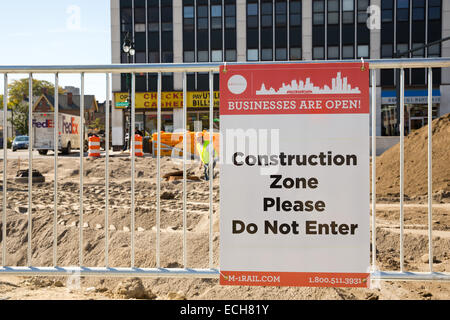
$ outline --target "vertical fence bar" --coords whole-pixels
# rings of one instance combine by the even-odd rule
[[[110,79],[110,75],[108,72],[106,75],[106,92],[105,115],[105,267],[108,268],[109,266],[109,155],[110,133]]]
[[[214,102],[214,82],[213,73],[211,70],[209,73],[210,100],[209,119],[209,123],[210,149],[210,155],[209,178],[210,176],[209,183],[209,268],[212,269],[213,267],[213,178],[214,180],[213,171],[214,161],[213,126],[213,120],[214,112],[213,114]]]
[[[28,126],[29,138],[28,157],[29,155],[28,164],[29,164],[28,171],[28,238],[27,263],[29,267],[33,264],[31,262],[32,256],[32,249],[31,245],[32,239],[32,174],[33,170],[32,163],[32,147],[33,143],[32,120],[33,93],[33,76],[31,72],[29,75],[29,99]]]
[[[7,234],[6,229],[7,228],[6,221],[6,216],[7,204],[6,206],[7,198],[7,141],[8,137],[7,126],[7,112],[8,90],[8,76],[5,72],[4,77],[4,84],[3,107],[3,189],[2,218],[2,266],[6,266],[6,238]]]
[[[135,264],[135,96],[136,80],[135,73],[132,73],[132,81],[131,104],[131,120],[131,130],[129,134],[129,138],[131,143],[131,228],[131,268],[134,268]]]
[[[55,75],[54,110],[54,199],[53,238],[53,264],[56,268],[57,264],[57,225],[58,195],[58,161],[59,139],[59,124],[58,120],[59,114],[59,94],[58,90],[59,86],[59,75],[57,72]]]
[[[79,227],[79,262],[80,268],[83,264],[83,223],[83,199],[84,177],[84,170],[83,166],[84,158],[84,82],[85,74],[81,72],[81,85],[80,108],[80,170],[79,175],[80,173],[80,185],[79,189],[80,195],[79,204],[80,208]]]
[[[433,78],[432,68],[429,68],[428,71],[428,178],[428,222],[429,254],[429,265],[430,273],[434,272],[433,271],[433,251],[432,228],[432,86]]]
[[[162,83],[161,76],[161,72],[158,72],[157,85],[157,134],[158,132],[157,141],[157,201],[156,234],[156,267],[160,269],[160,216],[161,210],[160,203],[161,185],[160,187],[161,176],[160,172],[161,168],[161,160],[160,162],[161,154],[161,89]]]
[[[404,70],[402,67],[400,74],[400,271],[403,272],[404,264],[404,245],[403,241],[404,235],[403,233],[404,229],[404,167]]]
[[[183,264],[184,268],[187,268],[187,248],[186,233],[187,207],[186,209],[187,203],[187,196],[186,179],[187,181],[186,172],[186,156],[187,152],[186,133],[187,111],[187,85],[186,72],[183,72]]]
[[[372,111],[372,148],[372,269],[375,270],[376,268],[376,90],[377,86],[376,79],[376,74],[377,70],[373,69],[372,72]]]

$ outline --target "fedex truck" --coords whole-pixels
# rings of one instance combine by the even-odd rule
[[[55,124],[54,119],[54,115],[51,111],[50,113],[34,113],[32,121],[33,135],[33,149],[38,150],[39,154],[45,155],[50,150],[54,150],[54,130]],[[64,154],[69,154],[74,149],[80,149],[81,119],[79,116],[61,113],[59,113],[58,118],[58,149]],[[85,134],[84,144],[83,149],[85,153],[88,149],[88,144],[86,138],[86,130],[84,130]]]

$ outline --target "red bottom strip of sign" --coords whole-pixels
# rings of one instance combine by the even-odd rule
[[[315,287],[368,287],[370,274],[368,273],[325,273],[303,272],[266,272],[234,271],[220,271],[220,285],[239,285],[262,286],[292,286]]]

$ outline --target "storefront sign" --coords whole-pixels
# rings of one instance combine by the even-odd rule
[[[183,92],[161,92],[161,108],[183,108]],[[187,107],[191,108],[204,107],[209,107],[209,92],[187,92]],[[145,93],[136,93],[136,109],[152,108],[157,109],[157,92],[147,92]],[[121,109],[125,108],[127,105],[128,93],[115,93],[115,104],[116,108]],[[219,108],[219,92],[214,92],[214,106]]]
[[[187,95],[187,106],[190,107],[205,107],[209,108],[210,100],[210,96],[209,92],[188,92]],[[219,108],[219,92],[214,92],[214,107]]]
[[[220,108],[222,158],[220,184],[220,258],[221,270],[220,283],[224,285],[368,287],[369,274],[369,96],[369,73],[367,64],[355,63],[314,64],[289,64],[229,66],[220,72],[221,98]]]
[[[405,100],[405,104],[428,104],[428,90],[405,90],[405,94],[404,96]],[[395,90],[383,90],[381,97],[381,105],[395,105],[397,102],[397,94]],[[432,92],[432,103],[440,103],[440,98],[441,94],[439,89],[433,89]]]

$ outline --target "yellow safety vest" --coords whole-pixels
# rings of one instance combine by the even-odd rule
[[[197,143],[197,149],[199,153],[201,159],[204,164],[209,164],[210,160],[210,155],[208,145],[209,147],[209,141],[204,141],[203,146],[199,143]]]

